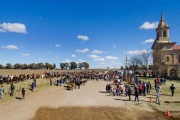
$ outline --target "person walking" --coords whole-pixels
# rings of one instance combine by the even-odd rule
[[[12,83],[10,89],[11,91],[10,96],[13,96],[14,94],[15,87]]]
[[[0,91],[0,99],[3,99],[4,97],[4,90],[3,86],[1,86]]]
[[[22,99],[25,99],[25,94],[26,92],[24,88],[22,88]]]
[[[173,96],[174,96],[174,92],[176,88],[175,87],[173,83],[170,87],[170,88],[172,95]]]
[[[158,105],[158,102],[160,106],[160,96],[161,88],[161,84],[157,84],[156,89],[156,102]]]

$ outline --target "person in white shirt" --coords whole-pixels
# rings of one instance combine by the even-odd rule
[[[156,102],[158,105],[158,102],[160,106],[160,98],[161,88],[161,84],[157,84],[156,89]]]

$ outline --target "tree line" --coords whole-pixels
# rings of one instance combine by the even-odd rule
[[[43,63],[41,62],[39,63],[33,63],[29,64],[23,63],[25,64],[15,63],[13,66],[11,63],[7,63],[5,66],[1,64],[0,65],[0,69],[48,69],[53,70],[51,69],[56,69],[56,65],[55,63],[51,64],[46,62],[47,63]],[[89,68],[89,64],[86,62],[78,63],[78,64],[75,62],[72,62],[68,63],[60,63],[60,68],[63,70],[72,69],[70,70],[75,69],[77,68],[82,69],[82,68],[87,69]]]

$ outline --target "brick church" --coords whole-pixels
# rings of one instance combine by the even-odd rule
[[[180,45],[176,45],[176,42],[172,42],[170,39],[169,32],[170,28],[166,22],[162,13],[161,18],[158,26],[156,29],[156,38],[151,48],[153,51],[153,75],[163,77],[171,77],[175,79],[178,78],[180,78]]]

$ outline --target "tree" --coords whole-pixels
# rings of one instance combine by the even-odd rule
[[[77,63],[75,62],[70,62],[70,69],[73,70],[71,69],[76,69],[77,67]]]
[[[143,65],[145,70],[146,68],[145,76],[145,78],[148,71],[149,58],[151,54],[151,52],[149,51],[146,51],[142,52],[142,60],[144,64]]]
[[[53,65],[49,63],[46,62],[45,65],[46,69],[53,69]]]
[[[86,62],[82,62],[82,63],[86,70],[89,68],[89,64]]]
[[[123,66],[122,65],[120,69],[123,70],[124,70]]]
[[[1,63],[0,65],[0,69],[4,69],[4,67]]]
[[[142,60],[140,56],[134,56],[130,58],[129,62],[130,66],[133,66],[131,67],[135,70],[138,70],[139,66],[143,66]]]
[[[53,69],[56,69],[56,64],[54,62],[53,66]]]
[[[65,68],[65,63],[60,63],[60,67],[63,71]]]
[[[68,68],[69,66],[70,68],[69,63],[64,63],[65,65],[66,71]]]
[[[10,64],[12,63],[7,63],[6,65],[6,69],[12,69],[14,67]]]
[[[36,68],[36,64],[35,63],[31,63],[30,65],[29,63],[29,68],[31,69],[35,69]]]
[[[14,69],[21,69],[21,67],[22,67],[20,63],[16,63],[15,65],[14,63]]]
[[[43,65],[45,64],[41,62],[36,64],[36,69],[43,69],[45,65]]]
[[[28,65],[24,63],[25,64],[20,65],[22,66],[22,69],[28,69],[29,66]]]
[[[84,67],[82,63],[78,63],[78,67],[80,70]]]

